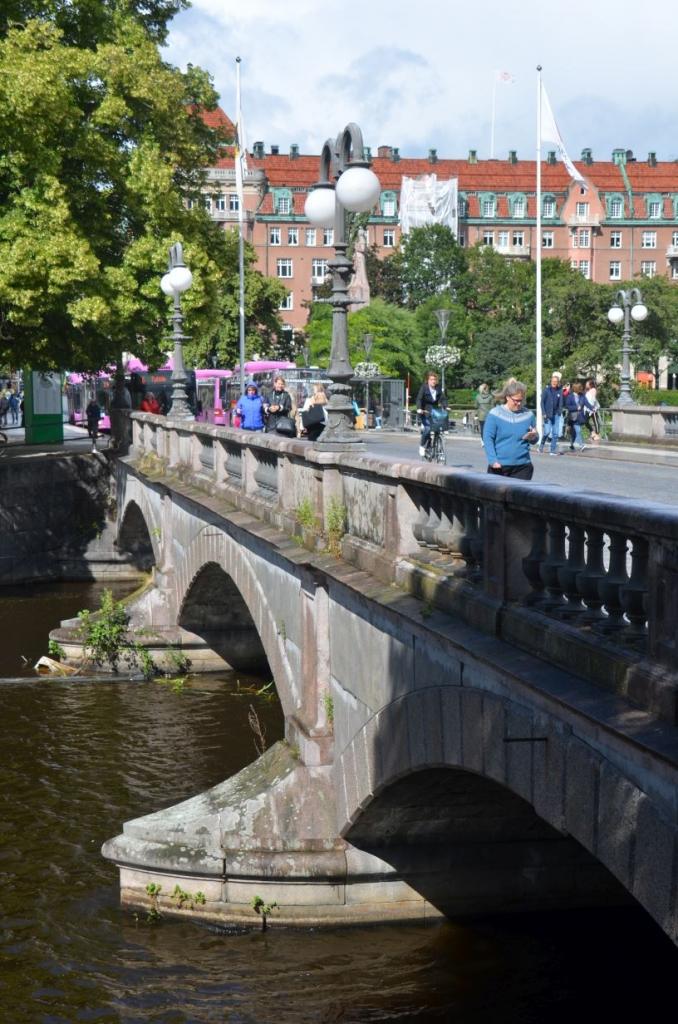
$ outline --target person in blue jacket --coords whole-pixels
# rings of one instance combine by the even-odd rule
[[[586,421],[587,414],[592,411],[592,407],[585,397],[583,385],[577,381],[573,386],[566,399],[566,406],[570,430],[570,450],[582,451],[586,448],[582,433],[582,427]]]
[[[558,444],[560,421],[564,405],[564,401],[560,381],[560,376],[555,372],[551,377],[550,384],[544,388],[541,398],[541,406],[543,418],[543,432],[538,451],[543,454],[546,440],[550,437],[550,455],[558,455]]]
[[[265,425],[264,416],[263,401],[261,397],[258,393],[258,389],[256,383],[249,383],[246,387],[246,393],[240,397],[235,411],[240,418],[240,425],[242,429],[250,431],[263,431]]]
[[[523,407],[526,393],[526,385],[512,378],[505,385],[502,393],[505,399],[505,404],[495,406],[488,414],[483,435],[483,440],[488,461],[488,473],[528,480],[533,476],[533,467],[530,456],[530,446],[536,443],[538,439],[534,414]]]

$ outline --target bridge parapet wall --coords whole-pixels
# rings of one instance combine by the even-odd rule
[[[149,457],[200,490],[223,496],[231,505],[289,532],[300,532],[298,511],[302,503],[311,508],[326,535],[333,501],[343,507],[346,524],[340,547],[344,560],[423,599],[423,609],[439,608],[620,695],[675,724],[678,719],[676,660],[678,641],[678,513],[673,507],[576,492],[365,454],[322,452],[306,442],[203,424],[184,423],[145,414],[133,414],[133,461]]]

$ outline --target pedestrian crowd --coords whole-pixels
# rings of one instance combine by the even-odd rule
[[[249,382],[234,409],[234,414],[241,429],[253,432],[267,432],[286,437],[300,436],[311,441],[316,441],[323,431],[327,423],[327,413],[328,397],[323,385],[319,383],[314,384],[311,393],[307,396],[300,409],[297,409],[293,397],[287,389],[284,377],[277,375],[274,380],[272,390],[267,394],[261,394],[259,387],[255,382]]]

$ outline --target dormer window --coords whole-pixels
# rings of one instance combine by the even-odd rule
[[[481,197],[480,207],[481,211],[481,216],[487,218],[492,218],[496,217],[496,197],[493,195],[486,195]]]

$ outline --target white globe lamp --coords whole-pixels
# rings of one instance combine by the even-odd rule
[[[642,321],[647,318],[648,313],[648,309],[644,303],[636,303],[631,309],[631,317],[636,321]]]
[[[192,273],[187,266],[176,266],[169,272],[170,286],[173,293],[180,294],[187,290],[191,286],[193,279]]]
[[[366,212],[371,210],[379,197],[380,191],[380,184],[376,175],[368,167],[350,167],[341,174],[337,182],[336,189],[337,198],[345,208],[353,212]]]
[[[315,225],[323,227],[330,227],[334,225],[336,208],[336,200],[334,187],[317,186],[307,196],[304,209],[307,219]]]
[[[614,305],[616,306],[612,306],[608,312],[608,318],[611,323],[616,324],[620,323],[624,319],[624,314],[623,310],[620,306]]]

